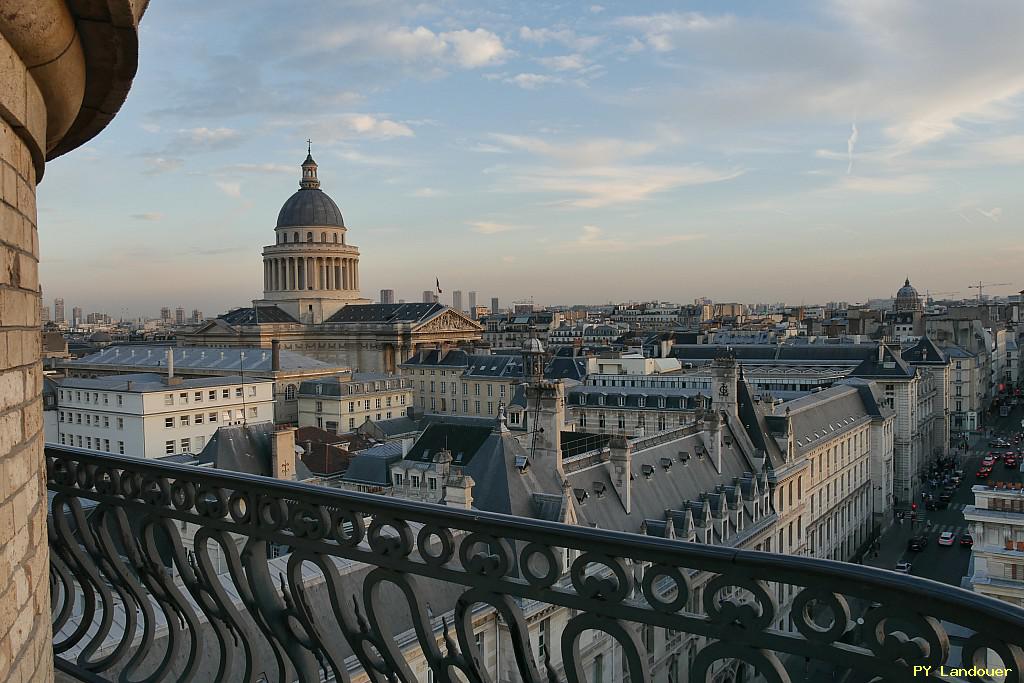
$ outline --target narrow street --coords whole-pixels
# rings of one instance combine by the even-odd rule
[[[970,560],[970,549],[959,545],[960,536],[968,531],[963,515],[964,507],[974,503],[972,487],[979,483],[1002,481],[1024,481],[1024,477],[1018,468],[1009,468],[997,460],[989,480],[976,479],[975,475],[983,458],[991,451],[999,453],[1008,449],[988,448],[989,436],[974,435],[971,439],[971,447],[967,456],[958,467],[964,470],[964,476],[945,510],[926,511],[923,502],[919,498],[915,523],[908,516],[901,524],[895,523],[882,537],[878,557],[869,554],[864,564],[890,569],[900,562],[908,562],[912,564],[911,574],[959,586],[968,572]],[[1018,406],[1005,418],[994,417],[989,424],[995,429],[995,436],[1008,436],[1022,429],[1021,422],[1024,417],[1024,406]],[[924,550],[917,552],[908,550],[908,541],[913,535],[922,533],[928,537],[928,544]],[[940,533],[951,531],[957,537],[953,546],[940,546],[937,541]],[[931,492],[937,496],[938,490]]]

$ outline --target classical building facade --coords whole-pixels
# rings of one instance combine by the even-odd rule
[[[303,163],[299,189],[285,202],[279,213],[275,230],[275,244],[264,247],[264,303],[274,305],[303,323],[321,323],[347,304],[370,302],[360,297],[358,262],[360,250],[347,242],[343,217],[336,203],[320,187],[317,164],[309,153]]]
[[[301,384],[298,393],[298,423],[300,427],[316,427],[334,434],[352,432],[368,420],[381,421],[405,415],[412,402],[413,395],[410,381],[401,377],[379,373],[346,374],[306,381]]]
[[[435,302],[417,304],[371,303],[359,293],[359,249],[348,242],[348,231],[338,206],[320,187],[317,163],[308,155],[303,163],[299,189],[286,200],[278,215],[274,244],[264,247],[264,296],[247,307],[235,309],[203,324],[179,341],[184,346],[231,347],[246,346],[268,348],[277,340],[283,350],[294,351],[333,365],[347,366],[358,372],[396,372],[399,364],[420,349],[480,340],[484,329],[465,314]]]

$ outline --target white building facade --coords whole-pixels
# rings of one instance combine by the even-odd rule
[[[199,453],[219,426],[273,420],[273,381],[238,377],[214,377],[183,380],[150,372],[97,378],[68,378],[60,381],[57,391],[57,416],[53,432],[47,431],[46,442],[103,452],[153,458],[182,453]]]

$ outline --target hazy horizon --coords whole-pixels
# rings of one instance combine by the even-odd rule
[[[296,186],[309,137],[324,189],[339,205],[361,257],[362,296],[374,301],[383,287],[412,302],[439,277],[447,303],[455,289],[477,291],[479,305],[532,298],[539,304],[643,300],[819,303],[891,297],[908,275],[916,288],[972,299],[971,282],[1010,282],[985,292],[1002,296],[1024,288],[1013,272],[1021,256],[1024,60],[1024,4],[989,2],[984,13],[967,3],[848,1],[786,3],[783,7],[746,2],[691,2],[671,13],[660,3],[510,3],[499,13],[465,2],[304,4],[302,13],[276,2],[208,3],[184,0],[150,6],[143,21],[138,75],[124,108],[104,133],[74,154],[50,162],[38,192],[43,300],[119,316],[124,307],[134,316],[180,305],[214,315],[262,296],[261,247],[271,243],[277,211]]]

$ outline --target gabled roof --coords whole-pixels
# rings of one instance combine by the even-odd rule
[[[218,429],[198,456],[198,462],[202,465],[211,465],[215,468],[250,474],[265,476],[272,476],[272,436],[276,427],[272,421],[258,423],[223,426]],[[313,477],[300,458],[296,457],[296,480],[301,481]]]
[[[447,308],[443,305],[436,303],[407,303],[405,304],[351,304],[344,307],[328,318],[324,323],[397,323],[401,322],[412,323],[422,322],[441,313]]]
[[[913,377],[916,371],[906,363],[901,355],[888,346],[882,345],[882,357],[880,361],[877,353],[865,359],[850,373],[851,377],[904,379]]]
[[[902,359],[915,365],[922,364],[939,364],[943,365],[948,364],[949,360],[947,355],[928,337],[924,336],[913,346],[907,349],[902,352]]]
[[[279,323],[299,324],[299,321],[275,305],[237,308],[217,317],[232,326]]]

